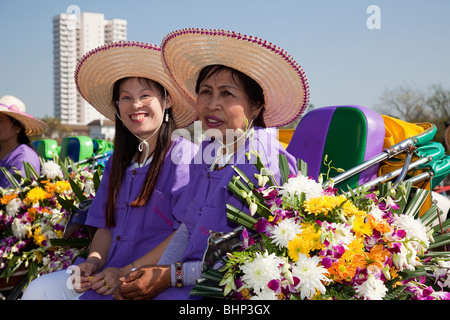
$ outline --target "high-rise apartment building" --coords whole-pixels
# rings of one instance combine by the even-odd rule
[[[125,41],[127,38],[127,21],[120,19],[105,20],[103,14],[97,13],[83,12],[78,17],[73,14],[61,14],[53,17],[54,48],[54,116],[61,119],[61,123],[72,124],[87,124],[94,120],[103,119],[104,117],[85,101],[77,92],[74,80],[74,71],[78,60],[87,52],[103,44],[116,41]]]

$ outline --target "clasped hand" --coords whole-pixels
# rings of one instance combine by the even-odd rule
[[[171,286],[171,267],[167,266],[147,265],[129,273],[124,277],[120,278],[120,285],[114,290],[113,297],[117,300],[123,300],[127,299],[136,300],[144,300],[153,298]]]
[[[98,269],[97,265],[93,263],[88,262],[84,262],[79,265],[81,276],[79,280],[79,286],[75,286],[74,288],[76,292],[81,293],[85,292],[90,289],[95,290],[98,294],[107,295],[111,295],[116,287],[120,284],[119,278],[122,276],[120,268],[107,268],[97,273]]]

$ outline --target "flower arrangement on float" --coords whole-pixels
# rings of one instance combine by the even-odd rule
[[[68,236],[63,235],[72,211],[79,208],[81,201],[93,198],[101,178],[101,169],[93,170],[85,166],[78,165],[69,159],[64,161],[56,158],[52,161],[42,161],[41,177],[30,164],[24,162],[26,174],[23,178],[18,171],[14,176],[2,167],[2,170],[12,184],[12,188],[0,189],[0,276],[8,280],[19,268],[27,268],[29,281],[37,276],[65,268],[71,264],[77,256],[83,253],[89,241],[87,230],[80,228]]]
[[[450,242],[450,234],[444,234],[450,223],[433,223],[439,220],[439,211],[434,204],[418,218],[418,213],[429,191],[413,187],[410,183],[403,183],[394,188],[390,183],[380,184],[375,191],[360,187],[345,194],[338,194],[332,185],[326,187],[307,176],[307,165],[299,160],[298,175],[290,175],[284,156],[280,156],[280,166],[283,184],[279,185],[259,160],[256,165],[260,173],[254,176],[258,181],[257,186],[235,166],[236,173],[228,187],[237,196],[248,205],[250,215],[227,204],[228,219],[241,225],[243,229],[240,248],[226,253],[214,268],[204,270],[201,278],[190,294],[219,298],[276,300],[349,299],[371,300],[390,299],[450,299],[450,252],[438,250]]]

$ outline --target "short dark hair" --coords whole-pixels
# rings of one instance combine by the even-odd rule
[[[248,96],[250,105],[256,109],[262,108],[260,112],[254,121],[254,125],[264,128],[266,127],[263,116],[265,103],[264,93],[262,88],[257,82],[247,75],[242,72],[227,66],[221,65],[210,65],[205,67],[200,71],[195,88],[195,92],[198,94],[201,83],[206,80],[214,74],[216,74],[223,70],[230,70],[233,80],[236,81],[234,77],[237,77],[242,83],[244,87],[244,90]]]

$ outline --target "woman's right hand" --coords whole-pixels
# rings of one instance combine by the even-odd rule
[[[88,259],[87,261],[82,263],[78,265],[80,273],[80,277],[78,285],[74,286],[74,290],[78,293],[82,293],[85,292],[90,289],[91,285],[90,286],[90,281],[93,275],[97,272],[99,268],[98,263],[97,261],[90,260]],[[77,279],[73,279],[73,282],[78,280]]]

